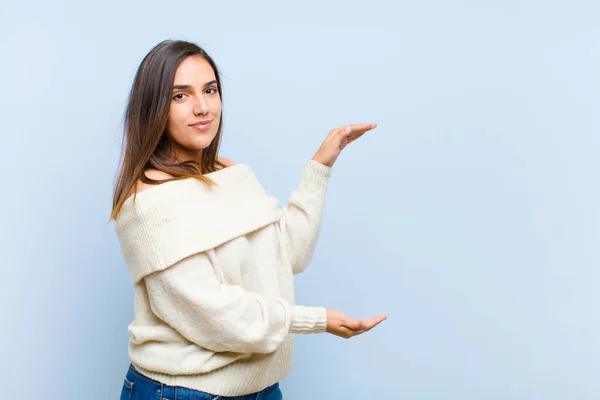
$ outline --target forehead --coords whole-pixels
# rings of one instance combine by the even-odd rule
[[[175,76],[174,85],[185,84],[191,85],[196,84],[203,85],[204,83],[215,79],[215,75],[213,70],[209,63],[203,58],[199,56],[189,56],[183,60],[177,69]]]

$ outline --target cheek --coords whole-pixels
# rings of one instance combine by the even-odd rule
[[[181,107],[171,107],[169,112],[168,121],[168,126],[173,129],[177,129],[180,125],[185,123],[184,113],[182,113],[182,111]]]
[[[214,103],[212,104],[212,108],[214,113],[219,115],[221,114],[222,106],[220,98],[216,98],[215,100],[214,98]]]

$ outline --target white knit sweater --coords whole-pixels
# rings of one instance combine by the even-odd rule
[[[294,305],[293,273],[302,272],[310,262],[319,234],[330,168],[309,159],[298,187],[285,207],[279,209],[277,199],[268,196],[248,166],[240,163],[206,175],[219,185],[212,188],[194,179],[167,182],[140,192],[126,201],[115,224],[122,251],[131,273],[135,287],[135,318],[128,329],[131,334],[128,353],[133,363],[144,375],[168,385],[185,387],[223,396],[236,396],[257,392],[281,380],[290,372],[294,333],[322,332],[326,330],[326,309]]]

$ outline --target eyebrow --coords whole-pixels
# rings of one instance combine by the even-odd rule
[[[190,85],[174,85],[173,88],[173,90],[189,90],[194,88]],[[204,87],[206,87],[214,84],[218,82],[215,79],[204,84]]]

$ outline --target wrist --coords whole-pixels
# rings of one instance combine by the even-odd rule
[[[321,164],[330,168],[332,167],[332,163],[331,165],[328,163],[322,160],[317,156],[315,156],[311,159]]]

